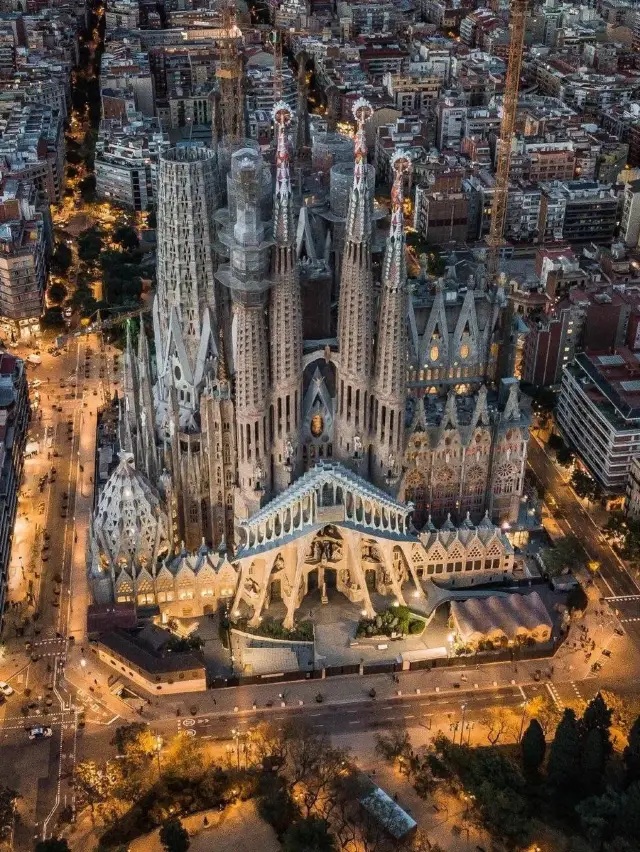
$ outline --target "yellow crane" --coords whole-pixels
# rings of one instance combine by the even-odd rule
[[[488,282],[494,284],[499,274],[500,250],[503,240],[507,209],[512,143],[515,127],[523,54],[527,6],[528,0],[510,0],[510,37],[507,72],[502,107],[500,135],[497,145],[496,180],[492,205],[490,231],[487,241],[489,247],[487,261]]]
[[[219,99],[220,121],[219,125],[222,139],[227,143],[238,142],[246,136],[245,127],[243,85],[243,64],[242,33],[236,22],[234,0],[222,0],[221,12],[223,33],[221,41],[219,68],[216,73],[219,84]]]

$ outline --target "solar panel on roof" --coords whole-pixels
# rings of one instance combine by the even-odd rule
[[[627,381],[623,381],[620,383],[623,390],[627,392],[635,392],[640,391],[640,380],[631,380]]]
[[[622,366],[625,362],[623,357],[619,355],[604,355],[602,356],[598,356],[598,361],[600,365],[605,366]]]

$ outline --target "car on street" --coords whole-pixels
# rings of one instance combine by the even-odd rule
[[[30,740],[35,740],[47,738],[51,737],[53,732],[51,727],[47,726],[37,726],[31,728],[28,735]]]
[[[0,692],[4,695],[8,697],[14,694],[14,690],[7,682],[0,681]]]

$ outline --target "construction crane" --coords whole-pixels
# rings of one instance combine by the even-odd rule
[[[496,180],[492,206],[490,231],[487,241],[489,247],[487,261],[488,283],[494,284],[499,274],[500,250],[503,240],[507,209],[512,142],[515,126],[523,53],[526,14],[528,0],[510,0],[510,37],[507,74],[503,99],[500,135],[497,145]]]
[[[283,99],[283,64],[282,41],[280,30],[274,28],[269,35],[269,41],[272,47],[274,56],[274,69],[273,73],[274,95],[274,104],[281,102]]]
[[[237,142],[246,137],[244,111],[242,33],[236,22],[234,0],[222,0],[221,14],[222,18],[222,35],[219,66],[216,74],[219,84],[220,129],[222,138],[226,144]]]

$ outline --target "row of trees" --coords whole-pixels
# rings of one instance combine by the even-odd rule
[[[628,744],[621,755],[613,752],[612,729],[615,713],[617,725],[628,722],[625,705],[613,696],[598,694],[588,705],[580,718],[568,707],[561,715],[542,706],[535,708],[540,716],[532,718],[516,751],[495,748],[504,723],[488,722],[490,748],[476,748],[454,742],[440,734],[426,752],[414,753],[407,732],[399,731],[378,737],[377,751],[385,759],[397,762],[411,779],[418,794],[425,798],[442,784],[473,802],[473,818],[485,829],[512,848],[520,848],[531,841],[534,819],[548,819],[555,824],[561,824],[569,834],[580,828],[596,852],[629,852],[640,847],[640,716],[627,732]],[[554,726],[555,730],[548,747],[547,740]]]

